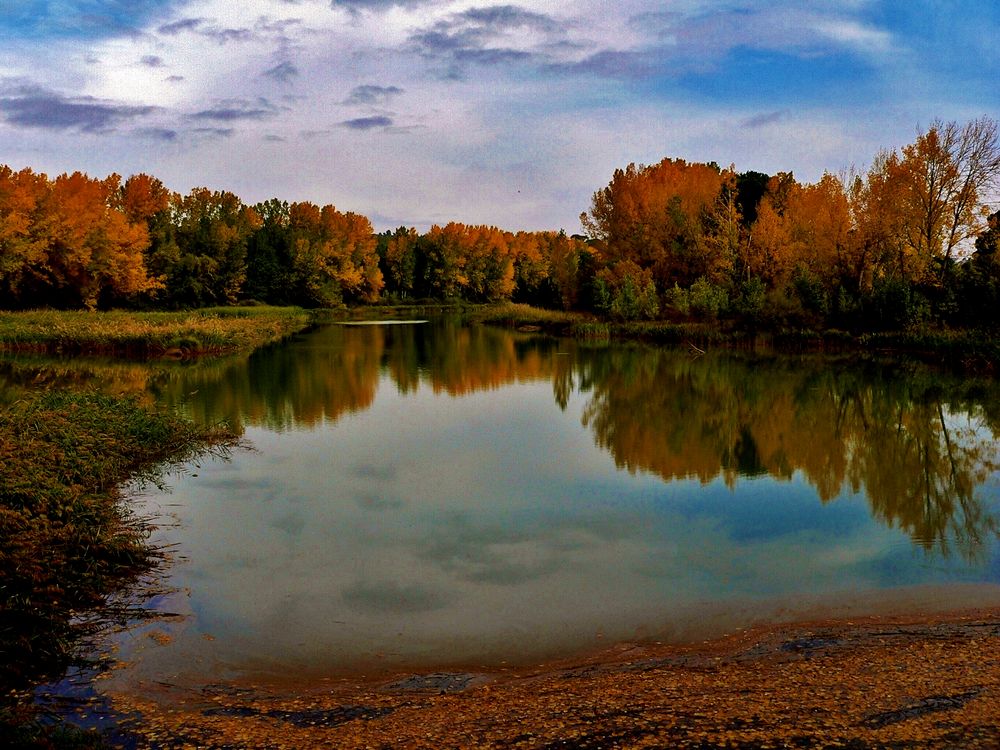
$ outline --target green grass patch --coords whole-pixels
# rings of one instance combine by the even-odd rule
[[[471,321],[479,323],[517,328],[528,327],[535,327],[549,331],[557,330],[564,331],[582,323],[595,322],[593,316],[582,313],[540,308],[521,303],[503,303],[495,305],[484,306],[473,311],[469,316]]]
[[[69,667],[87,665],[97,637],[111,624],[124,622],[137,614],[136,603],[128,594],[162,561],[162,552],[149,545],[147,523],[130,511],[124,484],[156,480],[164,464],[187,460],[215,446],[231,445],[237,439],[228,429],[199,427],[180,418],[143,407],[134,399],[87,393],[54,393],[15,402],[0,412],[0,582],[0,733],[22,731],[31,718],[29,694],[36,685],[61,678]]]
[[[75,354],[79,353],[142,356],[190,356],[225,353],[256,348],[279,340],[306,327],[310,322],[310,315],[301,308],[259,307],[212,308],[186,312],[127,312],[37,311],[0,313],[0,349]]]

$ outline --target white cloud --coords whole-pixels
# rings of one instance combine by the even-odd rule
[[[870,54],[885,55],[892,52],[892,35],[883,30],[877,29],[855,21],[844,19],[820,19],[813,22],[812,27],[815,31],[849,47],[853,47]]]

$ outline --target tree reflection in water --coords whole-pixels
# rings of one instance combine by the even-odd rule
[[[991,381],[965,381],[923,370],[869,362],[851,364],[818,357],[755,356],[720,353],[694,359],[681,352],[633,345],[584,344],[461,324],[458,320],[439,319],[428,325],[343,327],[335,324],[243,357],[193,366],[94,363],[91,380],[121,392],[133,389],[180,408],[198,422],[261,426],[276,431],[310,429],[371,407],[383,379],[405,395],[424,389],[454,397],[525,381],[551,381],[555,405],[564,411],[576,393],[585,399],[581,422],[621,469],[658,475],[666,481],[695,478],[705,484],[721,478],[728,486],[763,474],[782,481],[802,475],[825,503],[848,491],[865,493],[875,518],[903,530],[923,548],[975,558],[1000,531],[1000,522],[981,491],[1000,466],[996,437],[1000,426],[1000,387]],[[11,383],[87,384],[87,360],[53,363],[6,358],[0,377],[10,398],[17,394]]]
[[[847,489],[865,493],[874,515],[888,525],[904,530],[918,545],[948,554],[954,546],[971,559],[980,554],[988,537],[998,535],[1000,524],[978,491],[1000,467],[996,435],[996,386],[977,386],[925,372],[901,373],[886,365],[840,366],[815,358],[751,360],[722,356],[692,360],[664,350],[614,349],[581,358],[580,367],[592,392],[582,420],[621,468],[655,473],[668,481],[693,476],[706,483],[720,476],[731,486],[740,478],[766,473],[777,479],[789,479],[799,471],[827,503]]]

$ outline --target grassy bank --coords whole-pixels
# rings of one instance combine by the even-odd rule
[[[224,353],[255,348],[278,340],[307,326],[311,320],[309,314],[300,308],[260,307],[210,308],[184,312],[110,312],[50,311],[0,312],[0,349],[18,351],[36,351],[71,354],[106,354],[136,356],[190,356]]]
[[[29,696],[36,685],[61,678],[68,668],[85,665],[92,657],[95,640],[107,627],[135,616],[137,601],[129,595],[162,560],[161,552],[148,544],[147,524],[130,511],[122,484],[156,478],[163,464],[186,460],[215,446],[230,444],[236,439],[228,430],[200,428],[179,418],[140,406],[135,400],[92,394],[53,393],[20,401],[0,412],[0,593],[0,742],[30,744],[40,731],[33,723]]]

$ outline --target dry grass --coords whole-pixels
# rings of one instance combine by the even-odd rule
[[[37,311],[0,313],[0,348],[11,350],[28,350],[67,353],[100,353],[142,356],[214,354],[254,348],[276,341],[309,325],[309,314],[299,308],[253,307],[249,308],[215,308],[184,312],[121,312]]]

